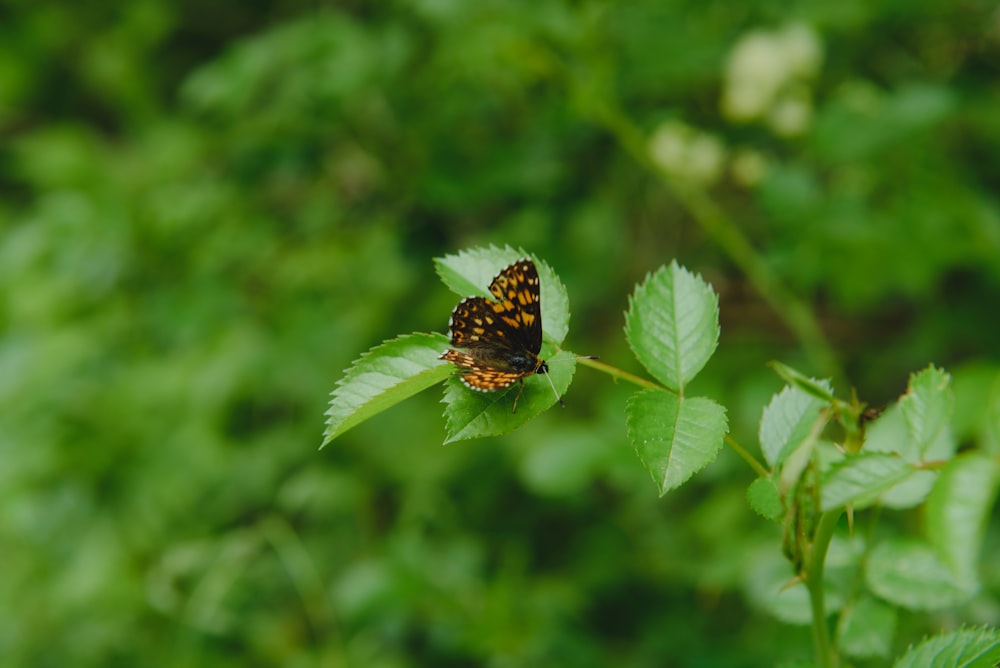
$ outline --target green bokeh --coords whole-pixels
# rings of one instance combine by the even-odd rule
[[[622,333],[627,296],[643,276],[676,258],[720,292],[722,339],[691,391],[726,405],[733,435],[753,446],[761,410],[781,384],[764,364],[774,358],[821,376],[761,295],[661,179],[631,157],[601,115],[602,105],[621,110],[644,134],[680,122],[725,148],[720,179],[699,184],[746,235],[764,262],[814,312],[861,398],[880,404],[898,397],[909,373],[932,362],[956,374],[974,368],[977,389],[1000,362],[1000,93],[994,7],[984,2],[747,3],[458,1],[201,3],[142,0],[129,3],[9,3],[0,13],[0,507],[0,664],[16,666],[756,666],[810,656],[808,630],[781,625],[743,600],[760,549],[777,551],[776,528],[753,513],[743,496],[753,473],[728,450],[698,478],[661,500],[625,439],[624,405],[630,389],[580,365],[565,402],[509,436],[448,445],[437,387],[356,428],[318,453],[328,394],[345,368],[365,350],[400,333],[444,330],[456,297],[435,276],[432,258],[475,245],[521,246],[550,264],[567,286],[572,312],[567,347],[639,374]],[[728,57],[751,30],[777,31],[807,25],[822,48],[822,65],[789,92],[808,101],[809,123],[796,135],[782,135],[761,119],[740,123],[720,111]],[[962,414],[965,442],[994,442],[996,418]],[[998,624],[994,575],[967,621]],[[749,155],[767,167],[754,183],[737,177],[737,155]],[[924,618],[902,622],[898,649],[938,623]],[[1000,405],[975,391],[984,412]]]

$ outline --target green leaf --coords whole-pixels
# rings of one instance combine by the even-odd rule
[[[956,583],[949,568],[941,561],[931,546],[915,540],[892,540],[880,544],[874,548],[869,556],[865,576],[869,588],[883,599],[898,606],[915,610],[933,610],[952,606],[967,600],[971,593]]]
[[[776,483],[780,493],[787,494],[799,482],[809,466],[814,461],[814,456],[818,449],[819,440],[814,438],[805,438],[787,457],[783,465],[777,473]]]
[[[628,435],[630,442],[657,485],[661,496],[684,482],[716,457],[727,429],[725,408],[706,398],[682,398],[672,393],[659,390],[645,390],[632,395],[627,404],[626,415]]]
[[[795,386],[818,399],[828,403],[833,401],[835,397],[828,381],[818,381],[809,377],[793,368],[776,361],[769,362],[769,364],[779,376],[789,384]]]
[[[911,463],[918,464],[924,461],[950,459],[955,453],[955,443],[948,428],[939,431],[938,436],[926,450],[921,450],[911,435],[899,402],[887,408],[888,409],[867,427],[864,450],[897,453]]]
[[[461,296],[478,295],[489,296],[488,285],[503,268],[524,257],[530,257],[537,267],[540,279],[543,338],[552,345],[543,347],[542,355],[550,364],[550,377],[560,396],[567,390],[575,368],[572,354],[563,351],[550,357],[547,350],[560,345],[568,332],[569,310],[566,289],[551,268],[544,262],[520,249],[490,247],[476,248],[435,259],[436,269],[446,285]],[[521,387],[519,383],[506,390],[482,393],[469,389],[456,378],[447,383],[444,399],[446,404],[447,442],[507,433],[553,405],[558,400],[547,379],[536,375],[525,379],[523,394],[518,400],[516,413],[512,412],[515,399]]]
[[[1000,479],[1000,466],[995,459],[978,453],[970,453],[956,458],[949,462],[941,473],[928,499],[926,510],[927,534],[931,543],[959,583],[968,590],[974,590],[978,587],[977,562],[988,518],[995,500]]]
[[[870,596],[862,596],[849,607],[846,607],[838,625],[838,644],[844,653],[856,659],[865,659],[887,657],[891,651],[898,619],[897,610]]]
[[[908,652],[895,663],[894,668],[995,668],[1000,662],[1000,632],[996,628],[963,628],[926,639],[921,644],[910,648]]]
[[[769,477],[759,477],[747,488],[747,498],[752,509],[764,518],[774,521],[778,521],[783,517],[784,509],[779,491],[774,481]]]
[[[519,427],[557,402],[556,395],[545,378],[537,374],[525,378],[523,393],[517,403],[516,412],[512,412],[519,387],[519,382],[506,389],[493,392],[478,392],[467,387],[455,376],[446,383],[444,398],[447,436],[445,443],[506,433]],[[560,397],[567,391],[575,370],[574,353],[563,351],[548,359],[551,379]]]
[[[535,263],[540,279],[542,321],[544,338],[558,346],[562,343],[568,333],[569,319],[569,303],[566,289],[556,274],[548,264],[521,249],[514,249],[508,246],[501,249],[494,246],[474,248],[434,259],[437,272],[445,284],[460,297],[477,296],[490,296],[488,286],[501,270],[520,259],[528,257]]]
[[[508,246],[501,248],[491,246],[466,249],[454,254],[450,254],[434,259],[435,270],[447,287],[461,297],[477,295],[489,297],[488,285],[500,270],[529,254],[520,248],[515,249]]]
[[[328,418],[322,447],[352,427],[448,377],[451,365],[438,359],[448,344],[448,339],[440,334],[415,333],[385,342],[362,355],[346,372],[333,391],[329,409],[326,414]]]
[[[628,342],[637,358],[655,378],[674,391],[682,393],[683,388],[703,367],[716,349],[719,335],[718,310],[718,296],[701,277],[692,274],[674,262],[648,277],[630,297],[625,329]]]
[[[1000,454],[1000,366],[984,362],[976,362],[955,370],[953,379],[955,412],[952,422],[958,442],[976,442],[979,448],[994,455]]]
[[[899,456],[893,454],[877,453],[863,453],[855,455],[848,455],[842,461],[835,464],[823,476],[821,495],[821,508],[825,511],[851,503],[860,508],[875,502],[885,492],[915,473],[916,469]]]
[[[910,437],[902,412],[897,404],[890,407],[867,428],[864,450],[867,454],[876,452],[897,454],[912,464],[916,464],[924,460],[924,455],[919,451]],[[918,470],[885,492],[879,499],[881,506],[897,509],[912,508],[922,503],[930,492],[938,476],[937,470]],[[925,454],[932,458],[947,458],[951,456],[952,447],[940,438]]]
[[[939,475],[936,470],[917,469],[891,488],[883,493],[879,499],[879,504],[884,507],[899,510],[918,507],[926,499]]]
[[[763,412],[760,424],[759,435],[762,453],[770,466],[775,468],[809,435],[820,416],[820,410],[828,403],[797,387],[789,385],[775,395]],[[829,389],[829,382],[824,380],[815,382],[822,387]]]
[[[932,366],[916,374],[911,375],[907,393],[900,399],[899,404],[905,418],[910,435],[921,453],[925,453],[949,427],[949,423],[953,410],[953,399],[951,391],[949,374]]]

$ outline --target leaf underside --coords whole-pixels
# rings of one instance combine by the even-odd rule
[[[764,409],[760,423],[759,436],[762,452],[769,466],[776,468],[789,456],[808,435],[820,416],[820,410],[827,403],[796,386],[788,385],[773,396],[771,401]],[[829,388],[829,381],[813,381],[821,387]]]
[[[901,607],[913,610],[933,610],[947,608],[968,600],[972,593],[954,578],[949,568],[941,560],[934,549],[927,543],[913,539],[891,539],[876,545],[870,553],[865,570],[866,582],[871,591],[884,600]]]
[[[878,500],[881,495],[919,471],[896,454],[874,452],[851,455],[833,465],[824,476],[821,494],[821,504],[824,511],[852,503],[857,508],[866,506]]]
[[[935,484],[928,499],[926,510],[926,521],[928,538],[952,573],[965,588],[974,589],[978,587],[977,563],[988,519],[1000,484],[1000,466],[994,458],[978,453],[969,453],[955,458],[947,464]]]

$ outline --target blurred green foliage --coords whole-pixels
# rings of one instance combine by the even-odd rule
[[[510,436],[443,447],[441,406],[432,390],[357,428],[317,454],[328,391],[353,359],[379,341],[409,331],[444,331],[454,298],[435,278],[430,258],[475,244],[521,245],[551,263],[567,286],[574,315],[567,344],[634,370],[622,333],[626,295],[645,274],[674,258],[706,277],[721,294],[722,337],[718,353],[694,384],[728,406],[732,433],[752,443],[760,410],[781,383],[764,366],[776,357],[817,374],[762,296],[665,182],[670,175],[711,196],[790,291],[811,304],[851,383],[876,404],[899,395],[910,372],[932,361],[955,372],[959,436],[998,450],[1000,289],[1000,24],[991,2],[756,3],[455,1],[198,3],[140,0],[111,4],[9,2],[0,11],[0,650],[4,665],[647,666],[755,666],[809,655],[807,628],[779,625],[751,604],[763,573],[774,581],[775,532],[750,512],[743,493],[753,474],[728,451],[694,483],[660,501],[625,440],[623,406],[629,391],[580,368],[566,402]],[[896,647],[955,621],[1000,623],[1000,569],[987,562],[981,597],[950,617],[909,619]],[[616,109],[655,144],[664,178],[624,150],[601,108]],[[739,98],[748,75],[763,98]],[[1000,544],[995,518],[986,552]]]

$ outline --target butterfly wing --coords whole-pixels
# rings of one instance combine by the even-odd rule
[[[515,343],[535,356],[540,353],[542,341],[542,325],[540,303],[540,278],[532,260],[522,259],[504,269],[494,278],[489,287],[490,292],[498,301],[490,305],[492,309],[509,330],[508,334]]]
[[[473,389],[484,391],[492,391],[502,389],[512,385],[527,374],[517,371],[508,371],[497,369],[468,352],[452,350],[447,350],[440,358],[453,363],[458,367],[458,374],[465,385]]]
[[[457,365],[464,384],[474,389],[488,391],[508,387],[521,378],[536,372],[545,365],[538,357],[541,347],[542,338],[540,304],[540,284],[536,267],[530,260],[521,260],[504,269],[490,284],[489,289],[496,301],[481,297],[470,297],[459,303],[452,313],[450,324],[451,345],[464,350],[449,350],[440,357]]]

